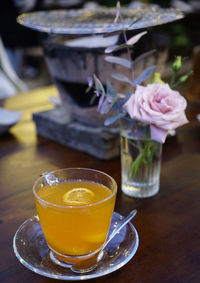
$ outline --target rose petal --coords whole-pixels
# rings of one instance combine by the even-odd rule
[[[151,129],[152,135],[152,139],[156,140],[160,142],[164,142],[167,135],[167,130],[172,130],[189,122],[188,121],[185,114],[185,110],[187,103],[184,97],[180,95],[179,91],[172,90],[168,84],[161,84],[157,83],[148,85],[146,87],[142,86],[137,86],[134,94],[132,94],[130,98],[124,106],[125,110],[127,111],[131,118],[152,125]]]
[[[156,141],[160,143],[164,143],[166,139],[168,132],[169,131],[164,130],[153,125],[150,125],[151,140],[152,140]]]

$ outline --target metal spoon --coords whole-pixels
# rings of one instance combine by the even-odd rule
[[[138,210],[134,210],[130,212],[128,216],[123,219],[113,231],[110,235],[106,242],[103,245],[100,252],[98,253],[94,256],[90,258],[74,264],[70,267],[73,272],[80,273],[84,273],[92,271],[93,269],[97,267],[98,263],[102,257],[102,252],[108,244],[121,229],[136,215],[137,211]]]

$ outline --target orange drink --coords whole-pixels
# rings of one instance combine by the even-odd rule
[[[47,242],[50,248],[58,258],[72,262],[76,262],[76,259],[80,259],[94,254],[98,252],[106,239],[111,221],[114,208],[117,188],[115,181],[108,175],[96,170],[79,168],[60,170],[43,175],[34,185],[34,191],[36,207],[42,228]]]

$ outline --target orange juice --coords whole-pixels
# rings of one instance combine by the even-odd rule
[[[112,192],[112,190],[102,184],[86,181],[68,181],[60,183],[41,187],[37,192],[37,198],[35,196],[36,206],[42,228],[49,247],[60,254],[68,256],[76,256],[88,254],[97,250],[100,248],[106,239],[110,224],[114,207],[116,194]]]

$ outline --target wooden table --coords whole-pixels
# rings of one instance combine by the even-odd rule
[[[151,283],[175,282],[200,283],[200,227],[199,223],[200,215],[200,123],[194,121],[187,125],[178,129],[176,137],[168,138],[164,145],[163,154],[160,191],[155,197],[147,199],[131,199],[120,192],[120,162],[119,158],[109,161],[102,161],[58,144],[41,137],[37,136],[34,124],[31,120],[31,112],[40,111],[53,108],[48,101],[48,96],[56,93],[55,88],[50,87],[11,98],[6,103],[5,108],[22,111],[23,116],[20,122],[10,130],[10,134],[0,137],[0,226],[1,230],[0,245],[0,282],[12,283],[55,282],[55,280],[43,277],[28,270],[15,257],[12,246],[13,237],[19,225],[32,215],[36,213],[33,200],[32,191],[33,183],[41,173],[64,167],[89,167],[102,170],[113,176],[119,185],[117,201],[115,210],[124,215],[134,208],[139,211],[133,222],[139,234],[140,242],[139,248],[133,259],[121,269],[106,276],[89,282],[118,282]],[[190,108],[188,116],[195,120],[194,109]]]

